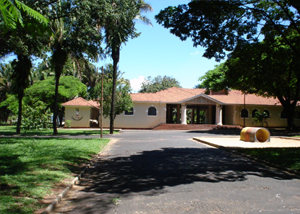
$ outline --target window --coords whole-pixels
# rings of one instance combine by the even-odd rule
[[[157,115],[156,108],[152,106],[148,108],[148,116],[156,116]]]
[[[255,108],[252,112],[252,118],[255,118],[256,112],[260,112],[256,109]]]
[[[265,115],[266,113],[267,118],[270,118],[270,114],[269,110],[264,110]]]
[[[282,118],[280,119],[287,119],[287,113],[283,110],[281,113],[280,117]]]
[[[244,118],[248,118],[248,110],[246,109],[242,109],[241,113],[241,117]]]
[[[134,115],[134,111],[133,107],[128,110],[125,110],[125,115]]]

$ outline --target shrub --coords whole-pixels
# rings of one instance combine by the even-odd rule
[[[65,126],[68,128],[71,128],[71,120],[66,120],[65,122]]]

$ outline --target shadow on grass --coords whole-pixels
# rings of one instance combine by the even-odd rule
[[[279,171],[268,169],[260,165],[238,156],[232,155],[223,151],[209,148],[164,148],[161,150],[145,151],[139,154],[126,157],[119,157],[108,159],[99,159],[95,168],[90,170],[84,175],[81,185],[86,187],[81,195],[76,199],[71,202],[78,204],[76,212],[81,213],[105,213],[114,206],[113,200],[117,198],[129,197],[134,194],[151,195],[157,195],[164,191],[164,187],[170,187],[198,182],[211,183],[245,181],[248,176],[269,177],[274,179],[283,180],[293,179],[294,177]],[[93,204],[96,206],[85,206],[85,203]],[[101,206],[101,212],[97,211]]]

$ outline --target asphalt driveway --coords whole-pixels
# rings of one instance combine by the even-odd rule
[[[213,148],[192,140],[191,138],[212,133],[189,131],[125,131],[113,136],[114,141],[97,161],[94,167],[85,174],[80,185],[74,188],[53,213],[118,213],[123,214],[140,213],[300,213],[300,180],[296,177],[251,161],[242,157]]]

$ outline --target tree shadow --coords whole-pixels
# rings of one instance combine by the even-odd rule
[[[129,197],[135,194],[150,195],[155,195],[165,191],[165,187],[170,187],[198,182],[211,182],[209,183],[246,181],[248,176],[269,177],[275,179],[282,180],[296,178],[291,175],[275,170],[272,170],[263,166],[236,155],[219,150],[210,148],[164,148],[160,150],[147,151],[126,157],[102,158],[98,159],[94,168],[89,170],[83,177],[80,185],[85,187],[80,196],[72,201],[78,205],[79,212],[86,213],[91,213],[97,208],[101,207],[101,211],[98,210],[97,213],[105,213],[105,210],[110,209],[114,206],[113,200],[119,197]],[[97,206],[81,206],[80,203],[87,203],[97,203]]]

